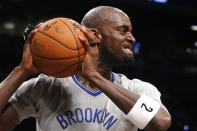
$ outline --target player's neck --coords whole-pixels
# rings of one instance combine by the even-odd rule
[[[75,75],[78,81],[82,84],[87,88],[93,91],[98,91],[99,89],[93,84],[89,81],[83,76],[82,72],[77,72],[79,73],[75,73],[77,74]],[[103,70],[99,72],[105,79],[110,80],[111,78],[111,70],[106,71],[105,69],[105,71]]]
[[[111,76],[112,68],[111,64],[110,64],[106,61],[103,59],[99,59],[99,63],[98,67],[100,68],[97,69],[98,73],[100,73],[105,79],[110,80]]]

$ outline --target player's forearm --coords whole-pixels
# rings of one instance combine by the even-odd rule
[[[96,73],[91,73],[89,77],[88,77],[91,82],[95,85],[111,99],[125,114],[127,114],[135,104],[138,99],[140,96],[131,92],[127,92],[129,91],[125,89],[120,87],[117,85],[109,81],[100,75],[99,73],[95,72]]]
[[[6,105],[8,101],[12,95],[23,82],[28,78],[30,74],[23,68],[19,66],[15,68],[5,80],[0,83],[0,113],[2,113],[2,111]]]
[[[120,87],[117,85],[109,81],[102,77],[99,73],[95,72],[93,73],[91,73],[88,78],[92,82],[109,97],[125,114],[128,114],[138,100],[140,96],[125,89]],[[146,131],[166,131],[169,127],[171,123],[171,119],[169,113],[162,106],[153,118],[148,124],[145,128]]]

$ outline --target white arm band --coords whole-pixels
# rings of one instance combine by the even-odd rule
[[[155,100],[148,97],[144,95],[141,95],[140,97],[129,113],[127,115],[127,119],[131,122],[137,127],[141,129],[144,129],[149,122],[149,121],[153,120],[152,119],[158,111],[159,110],[161,105],[160,104],[160,103]]]

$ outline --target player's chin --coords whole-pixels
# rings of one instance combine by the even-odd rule
[[[123,56],[123,64],[133,64],[134,60],[134,58],[133,51],[128,49],[129,50],[124,49]]]
[[[129,63],[129,65],[134,63],[134,56],[132,55],[128,56],[125,56],[123,60],[123,64],[124,64],[128,65]]]
[[[127,55],[123,55],[120,61],[120,58],[119,61],[117,64],[120,65],[130,65],[134,63],[134,56],[133,55],[129,56]]]

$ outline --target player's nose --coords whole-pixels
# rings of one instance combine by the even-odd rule
[[[136,40],[134,36],[129,32],[127,35],[127,41],[129,41],[129,43],[133,44],[134,42],[135,44]]]

